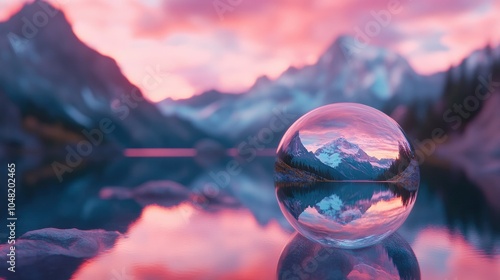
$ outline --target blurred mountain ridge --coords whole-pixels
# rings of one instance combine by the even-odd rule
[[[171,117],[164,117],[155,106],[143,97],[139,89],[128,81],[121,71],[115,60],[99,53],[89,47],[76,36],[63,13],[44,1],[37,1],[25,5],[7,21],[0,23],[0,94],[12,103],[2,103],[3,108],[16,106],[20,116],[12,116],[25,125],[24,129],[18,126],[17,130],[26,130],[46,146],[58,147],[62,144],[73,143],[86,138],[82,133],[82,129],[91,132],[99,129],[103,120],[115,127],[112,133],[103,133],[103,143],[118,147],[193,147],[199,139],[206,138],[206,134],[192,126],[189,122],[175,116]],[[5,121],[11,117],[4,108],[0,118]],[[23,141],[18,139],[19,144],[23,145]]]
[[[368,46],[353,54],[347,54],[345,49],[355,43],[353,38],[348,36],[340,36],[321,56],[316,63],[301,68],[291,67],[275,80],[271,80],[264,76],[258,79],[248,91],[238,94],[227,94],[214,90],[206,92],[188,99],[178,100],[167,99],[157,104],[164,114],[170,116],[180,116],[190,120],[199,128],[214,135],[223,135],[237,141],[245,136],[255,134],[272,116],[272,110],[279,107],[285,107],[287,111],[299,116],[317,107],[337,102],[356,102],[371,106],[390,114],[399,106],[407,106],[417,103],[419,108],[428,102],[433,102],[439,97],[444,81],[444,74],[440,72],[433,75],[425,76],[417,74],[403,57],[386,49],[374,46]]]
[[[443,112],[455,102],[462,102],[478,83],[479,75],[487,80],[500,59],[500,48],[489,47],[474,52],[460,64],[447,71],[425,76],[415,72],[405,58],[384,48],[367,45],[356,52],[346,53],[346,48],[356,44],[354,37],[340,36],[325,50],[316,63],[302,67],[291,67],[274,80],[261,76],[248,91],[238,94],[229,94],[214,90],[183,100],[167,99],[157,104],[152,104],[143,98],[138,88],[127,80],[114,60],[90,48],[78,39],[63,13],[44,1],[37,1],[26,5],[7,21],[0,24],[0,98],[5,101],[1,122],[10,124],[12,136],[2,136],[2,143],[24,147],[45,147],[77,142],[85,139],[82,130],[90,131],[97,128],[103,119],[109,119],[116,128],[113,132],[105,135],[105,143],[120,147],[194,147],[201,139],[215,138],[229,148],[268,126],[277,109],[294,115],[295,119],[314,108],[336,102],[359,102],[379,109],[395,118],[411,136],[426,137],[436,125],[449,129],[450,124],[443,120]],[[277,143],[285,131],[286,127],[274,135],[270,148]],[[44,13],[48,21],[40,23],[39,13]],[[464,123],[470,121],[481,109],[477,109]],[[142,101],[134,101],[133,96],[139,97]],[[129,105],[126,98],[134,102]]]

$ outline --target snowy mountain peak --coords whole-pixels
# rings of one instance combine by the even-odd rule
[[[364,63],[372,63],[382,61],[404,65],[405,68],[410,68],[410,66],[402,56],[390,50],[376,46],[367,44],[353,37],[345,35],[342,35],[337,38],[323,54],[320,59],[321,64],[328,64],[332,63],[337,64],[342,61],[351,64],[357,61]]]
[[[315,151],[315,154],[318,155],[322,153],[338,153],[344,155],[354,155],[359,154],[357,153],[361,151],[363,153],[365,152],[359,148],[359,146],[350,142],[346,139],[344,137],[340,137],[326,144],[319,148]]]
[[[345,55],[343,51],[347,45],[352,45],[350,42],[354,39],[348,36],[340,36],[335,40],[321,56],[318,62],[318,64],[322,64],[324,65],[334,63],[334,62],[340,60],[345,61],[347,57]]]
[[[341,163],[343,159],[350,159],[354,161],[361,162],[369,162],[372,166],[381,168],[386,167],[390,164],[391,161],[387,159],[378,159],[374,157],[370,156],[362,149],[356,144],[350,142],[346,139],[344,137],[340,137],[324,145],[316,150],[314,154],[318,158],[324,163],[330,166],[335,167]]]
[[[345,138],[343,136],[332,141],[325,145],[326,146],[336,146],[341,148],[342,149],[350,149],[358,151],[359,150],[359,146],[353,143],[350,142]]]
[[[351,143],[344,138],[340,137],[324,145],[316,150],[314,154],[324,163],[332,167],[338,166],[341,162],[343,158],[356,156],[356,154],[360,151],[359,146]]]
[[[174,114],[192,121],[198,127],[211,134],[220,135],[238,141],[243,136],[256,132],[272,118],[272,109],[279,105],[286,106],[286,110],[299,116],[319,106],[339,102],[352,102],[365,104],[383,110],[391,110],[397,106],[410,104],[416,100],[424,100],[436,95],[440,88],[434,80],[418,75],[403,57],[389,50],[377,46],[355,43],[356,39],[346,36],[340,36],[320,57],[317,63],[298,68],[291,67],[275,80],[261,78],[246,92],[236,95],[219,95],[215,98],[208,98],[208,93],[192,98],[200,101],[201,106],[196,106],[185,101],[165,102],[158,104],[165,115]],[[347,52],[346,46],[356,46],[355,52]],[[205,113],[208,107],[210,114]]]

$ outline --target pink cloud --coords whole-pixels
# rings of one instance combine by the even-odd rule
[[[342,108],[322,107],[317,109],[310,114],[307,119],[303,118],[298,120],[290,129],[290,132],[299,131],[300,137],[302,141],[307,148],[313,147],[317,148],[339,137],[343,137],[352,143],[359,145],[368,155],[380,158],[389,158],[393,159],[397,157],[399,142],[404,143],[406,139],[403,133],[399,128],[398,124],[381,112],[362,107],[349,105],[345,104]],[[292,132],[286,136],[288,137],[294,136]]]
[[[144,68],[160,66],[171,74],[161,86],[153,90],[142,88],[146,95],[153,101],[158,101],[166,97],[185,98],[212,88],[230,92],[240,92],[251,86],[257,77],[264,75],[276,77],[291,65],[298,66],[314,63],[322,53],[337,36],[344,34],[356,35],[356,28],[364,30],[369,22],[374,20],[373,12],[388,11],[389,0],[363,1],[329,1],[325,0],[305,1],[283,0],[270,1],[219,0],[224,3],[238,3],[221,14],[213,5],[214,1],[196,0],[125,0],[121,1],[75,0],[49,0],[57,6],[61,7],[71,21],[77,35],[85,42],[99,51],[116,59],[127,77],[134,83],[139,85],[144,76]],[[500,10],[500,5],[491,0],[471,1],[414,1],[400,0],[400,12],[391,14],[391,19],[388,25],[381,28],[377,35],[369,38],[369,43],[392,49],[404,55],[419,72],[426,73],[447,69],[450,64],[456,64],[473,50],[484,46],[487,42],[500,43],[499,22],[496,18]],[[0,18],[10,14],[22,1],[1,4]]]

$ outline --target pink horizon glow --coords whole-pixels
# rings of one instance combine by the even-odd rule
[[[270,1],[259,0],[243,1],[219,17],[212,1],[194,0],[134,0],[112,1],[86,0],[48,0],[64,11],[78,37],[91,47],[115,59],[126,76],[143,90],[144,94],[152,101],[159,101],[168,97],[175,99],[187,98],[213,88],[228,92],[241,92],[249,88],[259,76],[264,75],[274,79],[290,66],[301,66],[314,63],[328,46],[341,34],[357,35],[356,28],[364,29],[375,17],[371,14],[389,10],[387,5],[391,0],[379,0],[360,3],[349,1],[329,1],[325,0],[305,1],[280,0]],[[424,74],[445,70],[451,65],[458,63],[473,51],[490,43],[496,46],[500,41],[500,22],[496,18],[500,10],[500,2],[491,0],[469,1],[422,1],[392,0],[400,5],[399,13],[391,13],[391,20],[374,36],[369,38],[369,44],[381,46],[397,52],[406,57],[417,72]],[[168,74],[159,87],[152,89],[140,86],[148,68],[159,68]],[[27,0],[0,2],[0,21],[5,20]]]
[[[155,157],[166,158],[171,157],[175,158],[184,157],[194,157],[198,155],[198,150],[194,148],[128,148],[123,151],[123,155],[127,157],[135,157],[148,158]],[[276,148],[266,148],[268,149],[257,150],[255,153],[257,156],[266,157],[274,157],[276,153]],[[240,153],[239,149],[235,148],[230,148],[225,151],[225,155],[233,157],[239,157]]]
[[[124,150],[124,155],[127,157],[193,157],[197,155],[197,150],[192,148],[129,148]]]

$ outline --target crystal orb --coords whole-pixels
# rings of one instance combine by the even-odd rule
[[[408,216],[415,202],[418,190],[420,178],[418,163],[412,146],[400,126],[391,118],[378,110],[364,105],[352,103],[337,103],[318,108],[306,114],[299,119],[287,130],[278,147],[275,165],[275,189],[280,208],[286,218],[297,231],[309,239],[333,247],[354,249],[372,245],[382,240],[398,229]]]
[[[323,246],[319,243],[311,241],[299,234],[295,235],[286,246],[282,252],[277,267],[277,279],[281,280],[290,279],[399,279],[417,280],[421,279],[421,275],[418,261],[409,243],[402,237],[395,233],[375,245],[365,248],[354,250],[341,249],[327,246]]]

